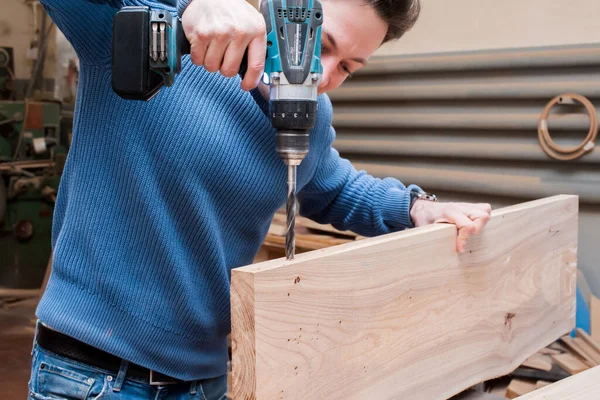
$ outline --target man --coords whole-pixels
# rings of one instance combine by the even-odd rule
[[[266,115],[268,91],[262,84],[256,89],[265,63],[265,24],[261,15],[243,0],[183,0],[176,4],[192,49],[174,86],[163,90],[150,102],[123,101],[111,91],[111,25],[115,10],[124,5],[166,6],[147,0],[41,0],[47,11],[77,50],[81,66],[73,140],[57,200],[53,231],[54,269],[36,314],[40,320],[33,351],[30,398],[116,398],[223,399],[226,389],[227,336],[230,330],[229,297],[230,269],[251,263],[265,236],[274,213],[286,202],[286,169],[275,150],[275,134]],[[490,205],[438,203],[416,199],[417,186],[406,187],[395,179],[377,179],[356,170],[332,148],[331,105],[326,96],[320,96],[317,124],[311,134],[310,152],[297,171],[301,214],[323,223],[371,236],[438,222],[454,223],[458,226],[457,251],[464,251],[467,238],[481,231],[490,218]],[[417,20],[419,0],[323,0],[324,14],[321,94],[339,86],[349,75],[362,67],[382,42],[399,38]],[[236,75],[246,47],[250,68],[241,84]]]

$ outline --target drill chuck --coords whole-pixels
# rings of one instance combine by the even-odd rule
[[[281,130],[277,132],[276,143],[277,151],[286,165],[293,165],[298,166],[309,152],[309,130]]]

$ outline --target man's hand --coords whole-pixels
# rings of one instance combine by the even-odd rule
[[[467,240],[472,236],[480,233],[489,221],[491,216],[491,206],[488,204],[452,203],[434,202],[420,199],[416,201],[411,210],[411,218],[416,226],[422,226],[434,223],[449,223],[454,224],[458,227],[457,246],[457,251],[461,253],[465,251]]]
[[[245,0],[216,1],[212,0],[192,0],[184,12],[182,18],[183,30],[191,45],[191,59],[194,64],[205,67],[206,71],[213,72],[219,71],[223,76],[232,77],[238,73],[244,53],[248,48],[248,68],[242,83],[242,89],[249,90],[257,86],[263,73],[266,54],[266,25],[262,14]]]

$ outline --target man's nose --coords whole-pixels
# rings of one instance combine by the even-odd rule
[[[319,89],[321,90],[325,89],[328,85],[330,80],[330,70],[327,65],[328,64],[323,64],[323,70],[322,79],[319,85]]]

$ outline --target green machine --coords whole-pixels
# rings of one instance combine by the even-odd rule
[[[68,150],[68,130],[61,126],[62,107],[60,102],[48,101],[27,100],[23,101],[0,101],[0,287],[24,289],[40,288],[51,251],[51,237],[52,219],[57,190]]]

